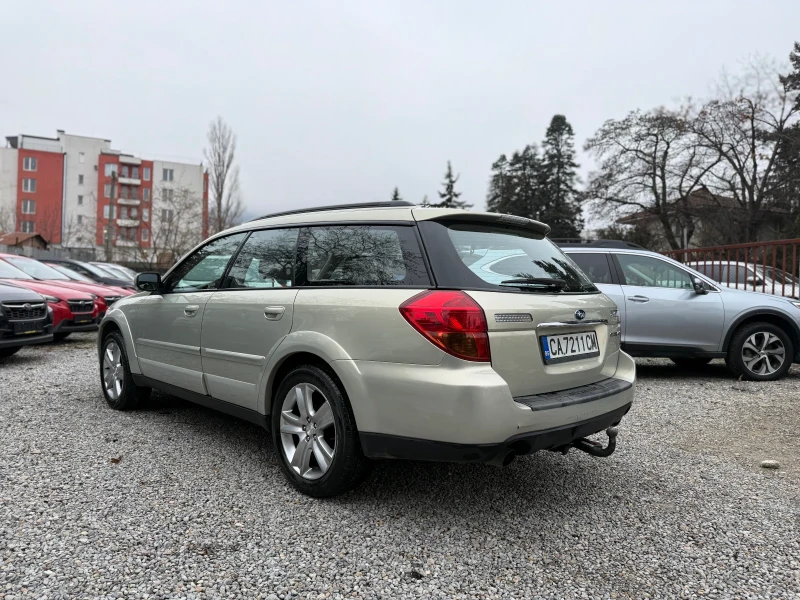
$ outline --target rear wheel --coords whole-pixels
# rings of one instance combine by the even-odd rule
[[[21,348],[21,346],[15,346],[17,347],[0,348],[0,360],[11,356],[18,352]]]
[[[332,497],[354,489],[368,473],[368,462],[362,453],[354,416],[344,393],[339,384],[325,371],[315,366],[307,365],[292,370],[281,383],[275,396],[272,409],[272,432],[275,449],[285,475],[298,491],[314,497]]]
[[[794,355],[794,348],[790,337],[779,327],[770,323],[762,322],[757,322],[744,325],[736,331],[731,340],[726,361],[729,369],[735,374],[749,380],[764,381],[778,380],[790,369]]]
[[[122,335],[115,330],[104,337],[100,359],[100,371],[103,394],[109,406],[116,410],[130,410],[135,408],[148,398],[151,389],[137,386],[133,381]]]
[[[697,370],[702,368],[706,366],[710,363],[711,359],[709,358],[671,358],[672,362],[679,367],[689,370]]]

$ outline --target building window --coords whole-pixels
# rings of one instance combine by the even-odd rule
[[[162,209],[162,214],[161,218],[162,222],[167,223],[171,223],[173,219],[174,213],[175,212],[171,209]]]
[[[164,168],[163,171],[163,181],[168,182],[172,182],[174,179],[174,169],[170,169]]]
[[[150,199],[150,189],[148,188],[143,188],[143,200],[145,201],[149,201]]]
[[[37,159],[34,157],[24,157],[23,162],[23,171],[37,171]]]
[[[84,162],[85,164],[85,154],[84,152],[80,152],[79,155],[79,163],[83,164]]]
[[[79,225],[83,224],[83,215],[77,215],[77,224]]]
[[[163,189],[162,192],[162,200],[165,202],[172,202],[173,198],[173,190],[169,189]]]
[[[123,219],[127,219],[128,217],[128,207],[124,206],[122,206],[120,212],[120,218]]]
[[[106,177],[109,177],[118,172],[118,165],[110,163],[106,163],[104,167],[104,173]]]
[[[105,184],[104,187],[104,197],[109,198],[110,198],[111,190],[111,184]],[[115,196],[118,196],[119,189],[118,186],[115,186]]]
[[[110,206],[109,205],[105,205],[103,215],[105,219],[109,219],[110,210]],[[117,212],[117,206],[114,206],[113,215],[115,216],[112,218],[116,218]]]
[[[23,191],[25,192],[32,193],[36,192],[36,179],[28,178],[23,178]]]
[[[146,181],[150,181],[151,177],[151,171],[149,167],[143,167],[143,179]]]
[[[146,228],[142,228],[141,231],[141,239],[144,243],[145,242],[149,241],[149,230]]]
[[[26,199],[22,201],[22,214],[35,214],[35,200]]]
[[[144,222],[148,222],[149,220],[149,212],[150,212],[148,208],[144,208],[142,211],[142,219]]]
[[[121,169],[121,177],[129,177],[129,169],[127,165],[123,165]]]
[[[138,217],[138,208],[136,207],[131,207],[130,211],[130,215],[132,219],[137,219]]]
[[[78,185],[83,185],[84,183],[84,176],[83,174],[79,174],[78,177]]]
[[[79,205],[83,205],[83,195],[78,195],[77,200],[77,204]]]
[[[139,168],[138,166],[134,166],[133,168],[132,166],[132,178],[137,179],[139,179]]]
[[[34,233],[35,225],[33,221],[22,221],[21,224],[21,232],[24,233]]]

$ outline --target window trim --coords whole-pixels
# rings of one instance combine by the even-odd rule
[[[247,234],[242,243],[233,256],[226,268],[220,281],[220,285],[216,288],[218,292],[251,290],[262,291],[284,289],[297,289],[301,287],[297,285],[297,276],[299,261],[299,244],[304,229],[291,225],[280,226],[247,230]],[[243,288],[221,287],[222,283],[227,282],[230,272],[239,256],[252,235],[261,231],[274,230],[289,230],[291,229],[298,229],[298,234],[295,239],[294,252],[294,259],[292,263],[291,285],[286,287],[260,288]]]
[[[252,231],[247,230],[245,231],[234,231],[205,240],[201,245],[197,246],[190,251],[170,268],[165,274],[162,279],[162,289],[156,294],[163,295],[178,293],[190,293],[209,292],[214,293],[219,290],[219,284],[214,288],[202,290],[188,291],[184,290],[176,291],[169,289],[170,281],[175,271],[195,254],[216,241],[225,238],[241,234],[245,234],[236,250],[232,254],[220,278],[220,282],[224,281],[228,274],[230,267],[237,257],[247,239],[249,238]]]
[[[28,198],[22,200],[20,210],[21,210],[21,214],[26,215],[36,215],[36,201],[33,199],[26,199]],[[25,211],[26,203],[31,203],[33,210],[31,211]]]
[[[23,172],[38,172],[38,161],[37,157],[29,156],[23,156]],[[27,161],[32,161],[33,165],[33,168],[26,168],[26,163],[31,164],[31,163]]]
[[[23,193],[36,193],[37,187],[36,178],[30,177],[23,177],[22,181],[22,185]],[[33,182],[32,189],[26,189],[26,182]]]

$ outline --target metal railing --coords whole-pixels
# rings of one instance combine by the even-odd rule
[[[728,287],[792,297],[800,297],[800,279],[798,279],[798,253],[800,246],[800,239],[785,239],[772,241],[667,251],[663,253],[713,279],[720,284]]]

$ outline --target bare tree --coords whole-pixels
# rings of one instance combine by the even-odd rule
[[[698,146],[718,155],[720,159],[711,172],[709,187],[722,194],[732,197],[737,203],[742,216],[738,235],[741,241],[755,241],[758,237],[768,203],[776,183],[773,174],[782,145],[787,142],[792,127],[800,116],[800,103],[791,79],[781,76],[772,61],[761,60],[750,63],[743,73],[735,76],[724,74],[718,87],[718,98],[706,103],[690,122]]]
[[[689,201],[690,195],[701,187],[702,180],[718,161],[714,152],[697,146],[693,141],[688,121],[691,109],[685,108],[678,112],[662,109],[648,112],[632,111],[623,120],[608,120],[596,134],[587,140],[584,148],[599,161],[599,169],[590,175],[589,184],[583,198],[590,202],[592,211],[605,217],[617,217],[638,212],[643,219],[653,220],[658,224],[664,239],[671,248],[679,248],[688,244],[695,230],[695,222]]]
[[[209,225],[210,233],[215,233],[237,224],[240,220],[244,211],[244,207],[240,195],[238,166],[234,165],[237,138],[230,128],[219,115],[210,125],[207,135],[208,146],[204,152],[209,174],[209,193],[211,200],[211,205],[209,209]]]
[[[12,233],[15,229],[15,217],[13,208],[6,206],[0,205],[0,233]]]

